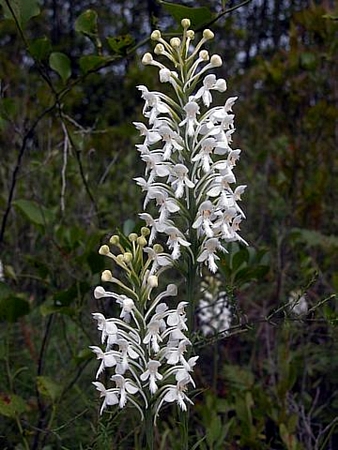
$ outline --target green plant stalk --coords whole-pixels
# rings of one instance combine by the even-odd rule
[[[190,409],[188,406],[188,410],[185,412],[180,409],[179,412],[179,423],[180,427],[181,445],[181,450],[188,450],[189,448],[189,415]]]
[[[145,417],[144,424],[145,430],[146,446],[146,450],[154,450],[154,428],[153,417],[151,408],[147,408],[145,411]]]

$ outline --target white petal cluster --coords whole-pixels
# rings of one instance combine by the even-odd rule
[[[102,275],[102,280],[113,284],[115,289],[107,290],[102,286],[96,286],[93,296],[97,299],[113,299],[119,310],[118,317],[107,318],[101,313],[94,313],[93,317],[101,334],[101,346],[90,346],[99,361],[99,365],[96,375],[97,380],[93,383],[103,399],[101,413],[109,406],[117,405],[122,409],[128,402],[138,409],[143,418],[145,408],[152,408],[155,419],[163,403],[176,401],[182,411],[187,409],[186,403],[192,403],[185,393],[190,385],[195,386],[191,373],[198,357],[185,358],[191,343],[187,336],[188,330],[185,309],[188,303],[184,301],[179,302],[176,308],[169,308],[164,299],[178,295],[176,284],[170,284],[160,293],[153,295],[153,290],[157,288],[160,274],[172,265],[172,259],[158,243],[151,247],[145,245],[149,230],[143,227],[141,236],[132,233],[129,237],[129,249],[124,247],[117,236],[113,236],[110,241],[120,249],[121,253],[117,255],[110,251],[109,246],[102,246],[99,252],[111,258],[125,273],[125,280],[114,278],[111,271],[105,270]],[[107,388],[99,379],[105,371],[113,385]]]
[[[221,282],[216,278],[207,277],[201,284],[201,289],[202,297],[199,302],[198,309],[198,316],[199,326],[204,336],[213,335],[217,333],[227,333],[227,330],[230,328],[232,319],[232,314],[228,299],[227,293],[221,289]]]
[[[147,120],[147,125],[137,122],[135,126],[144,140],[137,147],[146,166],[144,178],[138,176],[136,180],[146,194],[144,208],[152,201],[158,207],[158,217],[148,217],[144,213],[140,215],[152,229],[152,240],[158,232],[169,235],[168,246],[174,259],[180,258],[182,246],[188,249],[194,240],[194,256],[198,262],[206,264],[213,273],[217,271],[217,251],[225,251],[226,242],[239,241],[245,242],[239,235],[240,223],[245,216],[238,204],[245,189],[245,185],[236,186],[235,167],[241,151],[231,147],[232,137],[235,130],[232,108],[238,97],[229,97],[222,106],[212,106],[214,92],[223,93],[227,90],[226,81],[212,73],[206,73],[223,64],[219,55],[209,56],[208,52],[202,49],[205,42],[213,38],[213,32],[205,29],[202,40],[193,46],[194,32],[187,27],[188,21],[182,21],[183,31],[183,38],[173,38],[168,42],[162,38],[161,33],[157,30],[152,33],[152,39],[158,43],[154,50],[156,59],[148,52],[143,58],[143,64],[159,67],[159,78],[162,83],[169,83],[172,92],[170,96],[157,91],[151,92],[143,85],[138,86],[144,101],[143,115]]]

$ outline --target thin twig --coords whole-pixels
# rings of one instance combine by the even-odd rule
[[[201,30],[207,28],[205,27],[209,27],[215,23],[221,18],[227,14],[228,14],[244,6],[252,1],[253,0],[244,0],[243,2],[230,8],[223,11],[219,14],[213,19],[207,23],[203,25],[203,27],[198,28],[197,27],[196,32],[201,31]]]
[[[43,429],[44,424],[46,421],[45,412],[46,414],[45,408],[41,400],[41,396],[38,388],[36,385],[36,395],[39,412],[39,417],[38,422],[36,427],[37,431],[34,437],[33,445],[31,450],[35,450],[39,448],[40,435]],[[44,357],[47,349],[49,336],[51,331],[54,316],[52,313],[48,318],[40,350],[37,371],[37,376],[41,376],[43,372]]]
[[[2,220],[0,232],[0,245],[4,243],[4,236],[7,223],[12,204],[13,199],[18,176],[20,170],[23,157],[26,151],[27,146],[29,139],[33,136],[35,129],[41,120],[56,107],[56,102],[46,109],[38,116],[24,136],[22,142],[17,159],[17,161],[14,169],[12,175],[11,183],[4,215]]]
[[[68,135],[67,131],[65,127],[64,122],[62,122],[62,127],[64,134],[63,156],[63,163],[61,173],[61,200],[60,198],[61,205],[60,203],[61,213],[63,214],[65,210],[65,196],[67,180],[66,179],[66,173],[68,157],[68,150],[70,146]]]

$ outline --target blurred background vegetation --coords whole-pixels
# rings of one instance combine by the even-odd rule
[[[236,123],[235,145],[243,149],[236,173],[239,183],[248,185],[243,204],[248,217],[241,233],[250,244],[248,250],[232,245],[221,263],[220,279],[232,302],[234,317],[228,335],[206,340],[198,336],[195,349],[202,355],[196,377],[197,391],[189,418],[191,446],[203,437],[198,449],[317,450],[338,449],[338,383],[337,306],[334,295],[338,285],[337,151],[338,133],[337,6],[333,0],[234,0],[203,0],[162,2],[157,0],[0,0],[0,158],[0,324],[0,449],[133,449],[135,436],[141,432],[138,417],[130,410],[98,414],[98,400],[92,382],[97,364],[88,347],[99,340],[90,313],[99,310],[111,313],[111,306],[93,299],[91,293],[106,262],[96,252],[117,227],[128,233],[138,222],[137,214],[142,208],[142,195],[132,179],[144,171],[134,146],[139,140],[131,121],[141,121],[142,103],[135,86],[141,83],[154,90],[158,85],[154,69],[141,67],[140,56],[152,46],[147,36],[155,28],[174,34],[182,17],[190,17],[195,31],[210,27],[216,36],[209,49],[222,55],[225,64],[218,74],[228,80],[228,95],[240,97],[235,107]],[[156,440],[158,449],[181,449],[179,423],[169,407],[159,422]],[[300,297],[305,293],[308,307],[302,315],[291,314],[286,307],[291,292]]]

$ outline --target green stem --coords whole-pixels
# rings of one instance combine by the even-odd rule
[[[180,445],[181,450],[188,450],[189,448],[189,409],[188,407],[188,411],[184,412],[184,411],[179,410],[179,417],[181,442]]]
[[[188,270],[187,279],[186,278],[187,285],[186,300],[189,304],[187,308],[188,326],[190,334],[194,331],[195,325],[195,317],[196,295],[196,283],[197,279],[196,274],[196,262],[195,264],[190,257],[188,262],[189,266]]]
[[[145,412],[145,420],[144,424],[145,428],[146,446],[146,450],[153,450],[154,448],[154,426],[152,412],[151,408],[148,408]]]

